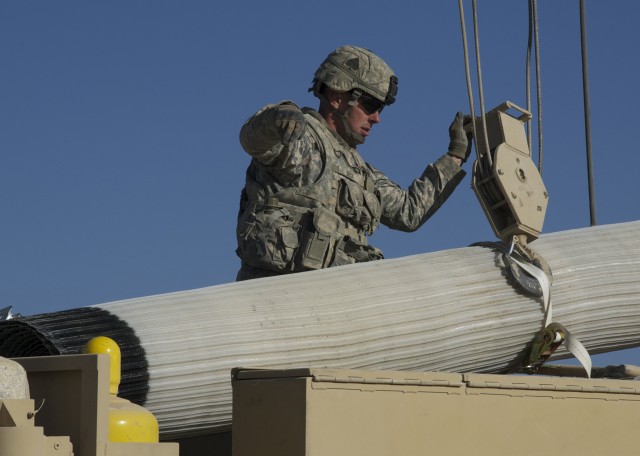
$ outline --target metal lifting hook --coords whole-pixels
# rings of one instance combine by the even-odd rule
[[[552,283],[553,275],[550,267],[546,261],[525,243],[522,242],[518,236],[514,236],[512,243],[510,248],[502,254],[502,259],[507,270],[510,275],[526,293],[536,297],[543,297],[543,290],[540,282],[525,271],[518,265],[513,257],[531,264],[544,272],[548,278],[550,283]]]

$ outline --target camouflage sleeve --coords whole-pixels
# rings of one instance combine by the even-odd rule
[[[240,132],[240,142],[244,150],[263,164],[268,164],[274,160],[284,147],[280,144],[281,138],[281,133],[275,123],[275,116],[279,105],[284,104],[294,104],[291,102],[285,101],[280,103],[267,105],[260,110],[248,119],[243,125]]]
[[[322,171],[323,163],[322,156],[314,139],[307,126],[300,139],[286,146],[281,144],[281,133],[275,125],[275,114],[279,105],[286,104],[296,105],[290,101],[284,101],[277,104],[271,104],[264,107],[245,122],[240,131],[240,142],[244,150],[261,164],[265,166],[272,178],[284,186],[303,186],[315,181]]]
[[[408,189],[403,189],[389,179],[379,171],[372,167],[376,181],[376,191],[381,199],[382,211],[381,223],[392,229],[403,231],[415,231],[427,221],[448,198],[466,174],[453,160],[449,155],[445,154],[435,162],[427,167],[421,176],[412,182]]]

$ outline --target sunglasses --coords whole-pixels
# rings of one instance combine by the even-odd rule
[[[371,115],[377,112],[381,113],[385,107],[385,103],[366,94],[362,94],[357,100],[361,108],[366,114]]]

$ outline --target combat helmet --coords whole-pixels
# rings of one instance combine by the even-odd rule
[[[358,100],[365,94],[376,99],[381,103],[377,110],[381,111],[383,107],[394,103],[397,92],[398,80],[393,71],[382,59],[369,50],[350,45],[340,47],[331,52],[315,72],[311,90],[317,98],[323,99],[322,87],[326,86],[338,92],[351,92],[350,108],[340,115],[346,134],[346,140],[353,146],[364,143],[365,138],[354,131],[349,124],[349,115]]]
[[[334,90],[345,92],[354,90],[357,94],[367,93],[387,105],[391,104],[395,101],[398,80],[393,71],[382,59],[369,50],[349,45],[337,48],[329,54],[316,71],[314,76],[312,90],[315,96],[320,97],[320,90],[323,84]]]

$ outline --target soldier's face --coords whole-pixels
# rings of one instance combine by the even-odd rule
[[[371,130],[374,125],[380,122],[380,112],[377,110],[372,113],[368,112],[358,100],[355,106],[351,111],[349,117],[349,123],[353,131],[365,138],[369,135]]]
[[[363,143],[370,134],[372,126],[380,122],[380,111],[376,110],[370,113],[370,107],[362,102],[362,105],[358,100],[353,107],[349,104],[350,98],[350,94],[346,94],[340,101],[338,109],[343,112],[347,112],[351,108],[349,112],[348,121],[349,126],[353,132],[363,138]],[[353,147],[361,143],[354,143],[354,138],[346,134],[342,125],[338,122],[338,133]]]
[[[327,88],[324,94],[329,104],[325,105],[325,117],[331,129],[335,131],[352,147],[362,144],[370,134],[373,125],[380,122],[380,112],[384,106],[377,100],[365,94],[351,106],[350,102],[352,101],[352,96],[350,92],[339,92]],[[320,109],[323,110],[322,103]]]

